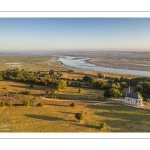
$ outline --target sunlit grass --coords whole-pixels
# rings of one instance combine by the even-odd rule
[[[39,108],[35,107],[13,107],[7,108],[9,107],[0,108],[0,124],[10,124],[10,132],[150,132],[150,111],[129,107],[121,105],[109,104],[93,104],[77,102],[77,107],[69,107],[70,102],[65,102],[47,101],[47,105],[43,107]],[[75,113],[81,112],[81,110],[85,112],[85,116],[83,121],[79,122],[75,119]],[[100,131],[99,127],[101,122],[105,122],[107,126],[107,129],[103,131]],[[1,132],[6,132],[5,130]]]

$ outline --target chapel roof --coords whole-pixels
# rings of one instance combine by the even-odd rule
[[[137,99],[141,98],[139,94],[131,92],[128,92],[126,95],[126,97],[134,98]]]

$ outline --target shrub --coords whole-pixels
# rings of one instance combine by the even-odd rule
[[[101,123],[100,125],[100,129],[106,129],[106,123]]]
[[[77,113],[75,114],[75,118],[79,121],[83,120],[84,118],[84,114],[82,110],[81,113]]]
[[[2,101],[0,104],[0,107],[4,107],[5,105],[4,101],[3,103]]]
[[[11,107],[13,105],[10,103],[5,103],[5,106]]]
[[[23,91],[19,93],[26,95],[31,95],[31,92],[29,91]]]
[[[8,105],[8,107],[12,107],[12,104],[8,103],[7,107]]]
[[[39,107],[43,107],[45,105],[41,102],[40,102],[36,105]]]
[[[49,96],[51,92],[50,91],[46,91],[46,95]]]
[[[35,86],[32,84],[30,84],[30,87],[33,88]]]
[[[98,73],[98,77],[101,78],[105,78],[105,75],[102,73]]]
[[[80,87],[78,90],[78,93],[81,93],[82,91],[82,89]]]
[[[28,100],[24,101],[23,102],[23,106],[29,106],[30,105],[30,101]]]
[[[70,103],[70,107],[76,107],[77,106],[76,103],[72,103],[71,105]]]
[[[146,102],[150,103],[150,98],[148,98],[147,97]]]

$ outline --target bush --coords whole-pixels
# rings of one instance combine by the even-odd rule
[[[29,91],[23,91],[19,93],[26,95],[31,95],[31,92]]]
[[[4,107],[5,105],[4,101],[3,103],[2,101],[0,104],[0,107]]]
[[[33,88],[35,86],[32,84],[30,84],[30,87]]]
[[[100,125],[100,129],[106,129],[106,123],[101,123]]]
[[[81,93],[82,91],[82,89],[80,87],[78,90],[78,93]]]
[[[41,102],[40,102],[36,105],[39,107],[43,107],[45,105]]]
[[[5,106],[11,107],[13,105],[10,103],[5,103]]]
[[[150,98],[148,98],[147,97],[146,102],[150,103]]]
[[[46,95],[49,96],[51,92],[50,91],[46,91]]]
[[[23,102],[23,106],[29,106],[30,105],[30,101],[28,100],[24,101]]]
[[[77,106],[76,103],[72,103],[71,105],[70,103],[70,107],[76,107]]]
[[[75,114],[75,118],[79,121],[83,120],[84,118],[84,114],[82,110],[81,113],[77,113]]]
[[[102,73],[98,73],[98,77],[101,78],[105,78],[105,75]]]

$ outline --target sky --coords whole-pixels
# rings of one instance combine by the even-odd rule
[[[98,51],[96,50],[105,51],[113,51],[111,50],[119,51],[123,50],[124,51],[150,51],[150,18],[0,18],[0,52],[13,51],[17,52],[26,51],[77,51],[85,50],[92,51]]]

